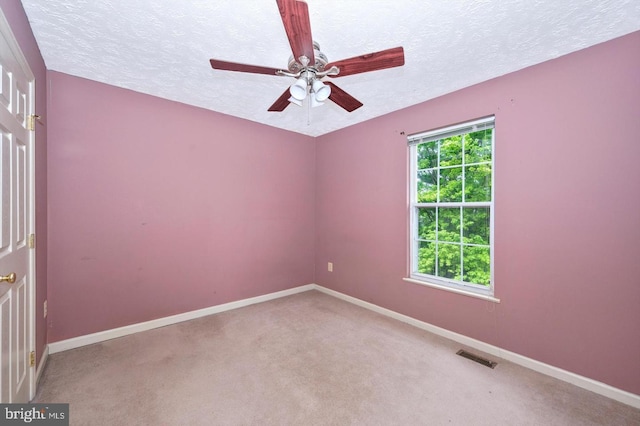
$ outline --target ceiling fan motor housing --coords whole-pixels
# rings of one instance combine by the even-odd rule
[[[314,64],[305,65],[291,55],[289,59],[288,66],[289,71],[293,73],[297,73],[306,69],[315,72],[322,72],[328,62],[326,55],[320,51],[320,47],[318,43],[314,41],[313,44],[315,60]]]

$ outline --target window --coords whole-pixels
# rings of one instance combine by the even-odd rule
[[[409,136],[408,140],[410,152],[411,168],[410,184],[411,268],[410,278],[419,282],[489,296],[493,296],[493,224],[494,116],[458,125]]]

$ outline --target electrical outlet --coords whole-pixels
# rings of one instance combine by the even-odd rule
[[[329,272],[333,272],[333,264],[332,262],[328,262],[328,266],[327,268]]]
[[[43,306],[44,319],[45,317],[46,319],[48,312],[48,304],[47,300],[45,300]]]

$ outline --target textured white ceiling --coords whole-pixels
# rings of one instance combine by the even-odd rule
[[[291,52],[275,0],[22,0],[25,9],[48,69],[57,71],[197,106],[308,135],[317,136],[443,95],[452,91],[624,35],[640,29],[640,0],[307,0],[313,37],[331,62],[398,46],[405,48],[405,66],[330,80],[365,104],[350,114],[329,101],[322,107],[312,109],[291,105],[282,112],[274,113],[266,110],[292,82],[292,78],[211,70],[209,58],[285,69]]]

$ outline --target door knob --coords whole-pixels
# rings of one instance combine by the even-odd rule
[[[4,282],[5,281],[9,283],[15,283],[16,279],[16,275],[15,272],[11,272],[11,273],[5,276],[0,276],[0,282]]]

